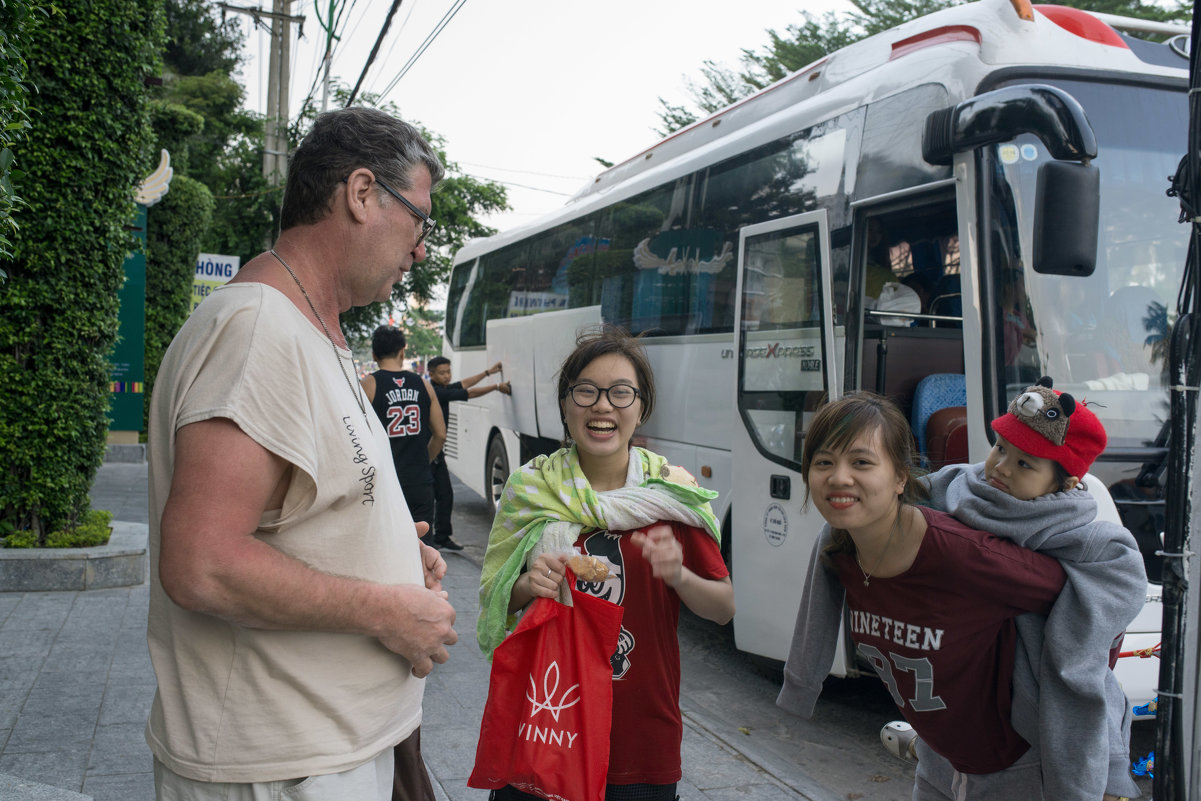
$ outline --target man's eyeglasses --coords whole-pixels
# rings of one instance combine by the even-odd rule
[[[409,201],[396,191],[391,188],[377,176],[375,180],[383,189],[407,207],[411,213],[415,215],[421,221],[422,225],[421,232],[414,247],[420,244],[426,237],[436,226],[436,221],[421,211]]]
[[[589,383],[581,383],[570,387],[566,391],[565,395],[569,395],[577,406],[587,408],[595,405],[599,400],[601,393],[605,394],[610,404],[616,408],[626,408],[631,406],[640,395],[639,389],[626,385],[615,385],[605,388],[601,388]]]

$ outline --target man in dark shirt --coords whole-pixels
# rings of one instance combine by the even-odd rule
[[[498,362],[480,373],[452,383],[450,360],[439,355],[428,362],[429,375],[445,421],[449,424],[449,405],[451,401],[464,401],[497,390],[507,395],[511,394],[510,382],[501,382],[486,386],[476,386],[483,378],[502,371],[502,364]],[[452,531],[451,514],[453,507],[453,490],[444,454],[440,450],[432,462],[434,497],[435,501],[434,546],[445,550],[462,550],[461,546],[451,538]]]
[[[434,391],[429,381],[404,366],[405,335],[400,329],[390,326],[379,326],[373,334],[372,350],[379,369],[360,381],[365,393],[389,437],[395,469],[411,514],[415,522],[424,522],[431,528],[421,539],[428,545],[433,545],[434,501],[431,461],[441,450],[446,436],[445,419],[439,406],[433,403]]]

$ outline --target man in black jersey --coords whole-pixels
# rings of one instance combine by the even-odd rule
[[[373,333],[372,350],[379,369],[362,379],[362,386],[389,438],[395,469],[413,520],[429,527],[421,540],[433,547],[434,497],[431,461],[441,450],[447,434],[442,408],[433,402],[434,390],[429,381],[416,373],[405,369],[403,363],[406,338],[401,330],[392,326],[380,326]]]
[[[483,395],[495,390],[511,395],[511,382],[500,382],[486,386],[476,386],[483,378],[502,371],[502,364],[498,362],[480,373],[452,383],[451,367],[449,359],[439,356],[429,360],[428,369],[444,420],[449,424],[449,405],[451,401],[463,401]],[[451,538],[452,531],[451,514],[453,507],[453,490],[444,455],[439,450],[432,464],[435,502],[434,546],[448,550],[462,550],[461,546]]]

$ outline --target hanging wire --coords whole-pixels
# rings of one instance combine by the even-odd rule
[[[446,26],[454,17],[466,2],[466,0],[456,0],[455,4],[451,7],[416,51],[409,59],[399,72],[380,94],[381,99],[385,97],[414,65]]]
[[[379,51],[381,45],[386,36],[395,14],[401,4],[402,0],[393,0],[382,26],[360,75],[353,88],[346,103],[347,108],[352,104],[367,74]]]
[[[552,194],[564,197],[570,197],[572,193],[563,192],[555,190],[532,186],[493,178],[489,178],[468,173],[461,173],[466,177],[479,181],[487,183],[497,183],[509,187],[513,187]]]
[[[351,0],[348,6],[345,0],[339,0],[336,13],[328,28],[318,12],[317,14],[319,22],[324,30],[334,39],[330,51],[331,64],[335,55],[339,53],[344,38],[348,38],[350,34],[338,33],[344,18],[349,20],[349,12],[353,10],[358,0]],[[301,106],[302,109],[307,108],[310,101],[314,100],[317,89],[321,83],[323,75],[324,52],[321,57],[316,63],[313,80]]]
[[[404,18],[397,27],[396,34],[390,38],[391,40],[386,51],[380,59],[381,63],[391,63],[393,54],[401,40],[401,35],[406,28],[416,6],[416,2],[408,3],[406,14]],[[375,81],[369,81],[369,86],[364,89],[364,92],[373,91],[371,85]]]

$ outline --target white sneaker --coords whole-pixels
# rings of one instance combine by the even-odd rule
[[[886,750],[894,756],[908,762],[918,762],[915,748],[915,744],[918,736],[910,724],[904,721],[892,721],[882,728],[880,734],[881,741]]]

